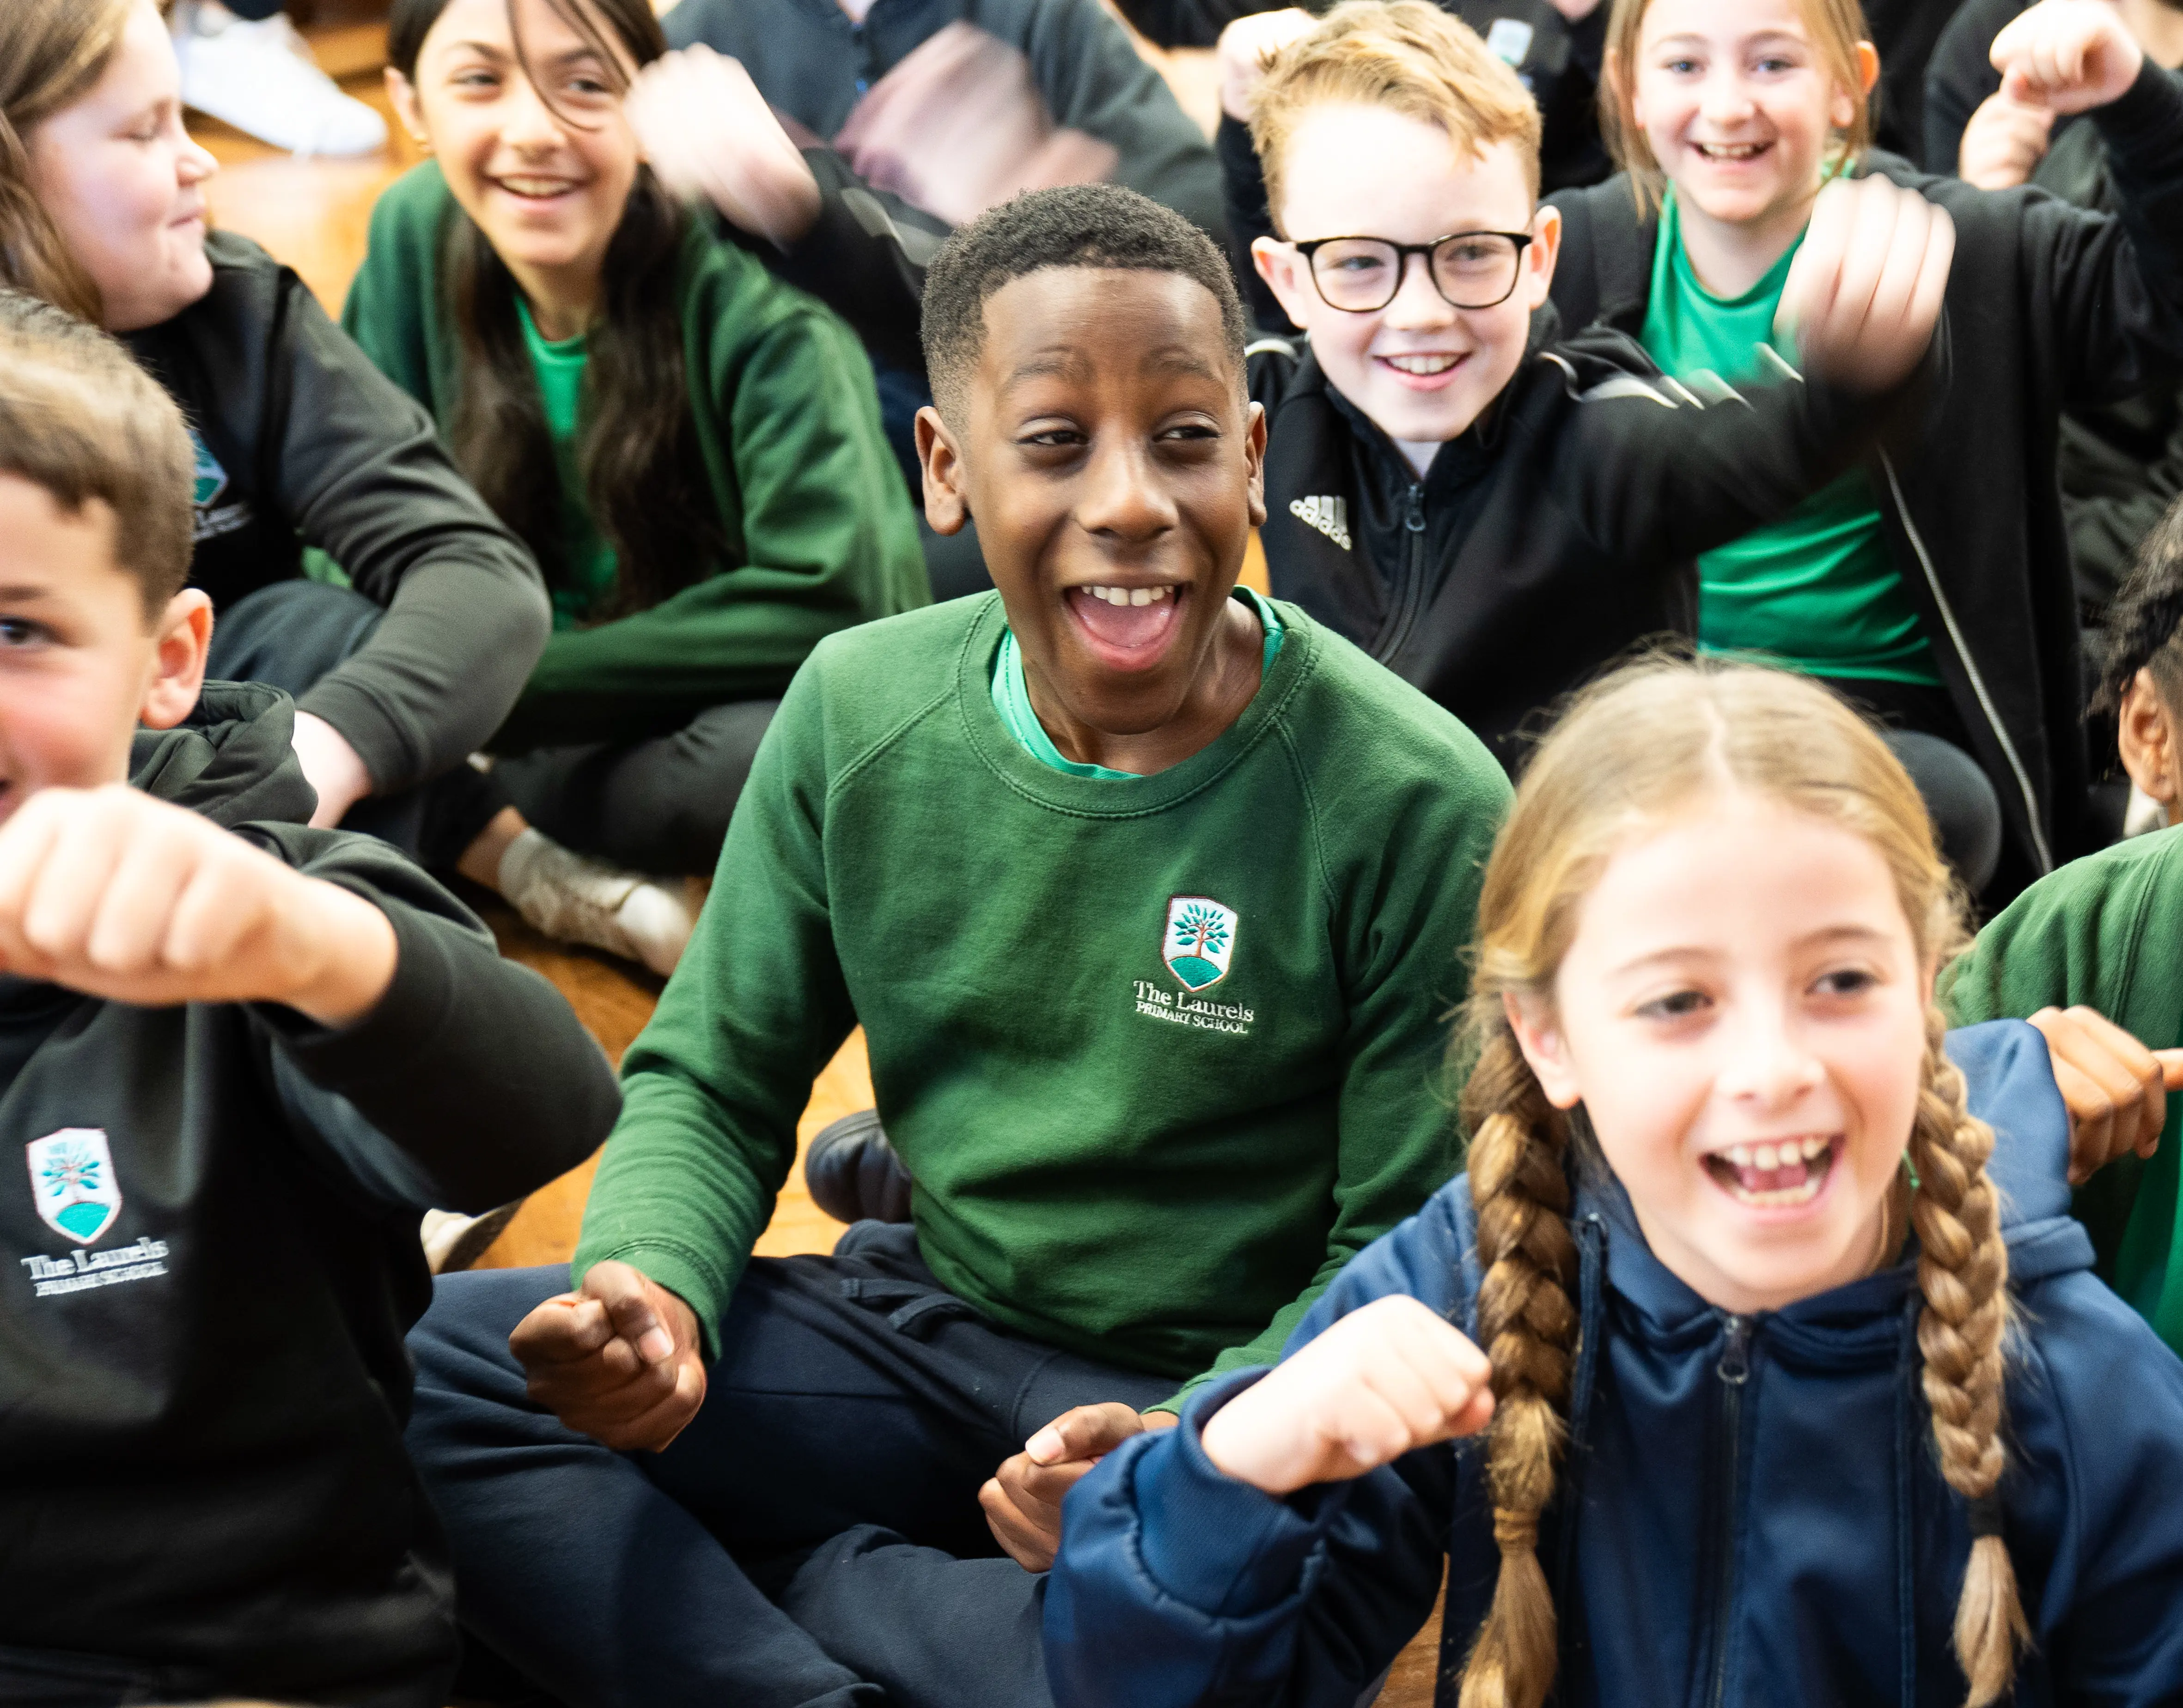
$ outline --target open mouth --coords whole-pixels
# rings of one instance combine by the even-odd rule
[[[1415,390],[1433,390],[1449,383],[1456,371],[1467,359],[1468,352],[1421,352],[1375,356],[1373,360],[1391,373],[1399,382]]]
[[[1811,1135],[1749,1145],[1731,1145],[1705,1155],[1702,1160],[1710,1178],[1736,1201],[1750,1208],[1790,1209],[1809,1204],[1817,1198],[1830,1176],[1839,1151],[1837,1137]]]
[[[1180,623],[1181,607],[1190,591],[1186,586],[1173,584],[1140,585],[1103,584],[1071,587],[1064,592],[1064,603],[1093,653],[1103,663],[1117,669],[1144,669],[1158,663]]]
[[[519,200],[540,205],[549,204],[575,193],[583,186],[574,180],[545,176],[514,175],[500,177],[492,180],[497,187],[508,195]]]
[[[1770,151],[1773,145],[1770,141],[1741,142],[1699,142],[1692,143],[1693,149],[1703,158],[1713,163],[1730,165],[1749,164]]]

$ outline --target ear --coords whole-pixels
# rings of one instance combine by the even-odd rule
[[[1263,404],[1253,401],[1247,403],[1248,413],[1244,445],[1247,478],[1248,513],[1253,529],[1262,528],[1267,518],[1264,493],[1264,458],[1268,440],[1268,418]]]
[[[914,442],[924,475],[924,504],[927,521],[936,532],[946,536],[958,533],[969,518],[965,466],[958,446],[940,412],[931,405],[920,408],[914,421]]]
[[[1858,92],[1869,98],[1876,86],[1880,71],[1880,60],[1876,48],[1869,42],[1858,42],[1855,52],[1856,73],[1859,86]],[[1856,118],[1857,101],[1852,92],[1836,85],[1830,103],[1829,117],[1830,125],[1837,130],[1847,130]]]
[[[390,103],[399,121],[415,143],[428,153],[431,152],[431,142],[414,83],[398,70],[390,66],[384,72],[385,83]]]
[[[1564,225],[1559,209],[1552,206],[1541,206],[1531,221],[1534,237],[1525,255],[1525,274],[1522,288],[1526,305],[1535,311],[1548,300],[1558,263]]]
[[[2169,824],[2176,823],[2183,806],[2183,771],[2179,771],[2176,732],[2147,671],[2140,669],[2125,689],[2118,712],[2119,757],[2126,772],[2141,791],[2161,804]]]
[[[153,672],[138,709],[138,721],[148,729],[163,729],[175,728],[197,705],[203,682],[214,619],[212,601],[203,591],[189,587],[172,596],[155,624]]]
[[[1573,1064],[1569,1061],[1565,1044],[1549,1008],[1536,998],[1513,993],[1503,993],[1504,1012],[1519,1048],[1550,1102],[1558,1108],[1568,1111],[1582,1101]]]
[[[1251,252],[1254,266],[1273,292],[1291,322],[1299,326],[1308,326],[1310,312],[1319,301],[1314,286],[1311,283],[1308,262],[1288,242],[1262,236],[1252,241]]]

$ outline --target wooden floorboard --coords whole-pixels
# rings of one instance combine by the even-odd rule
[[[297,159],[197,114],[190,128],[222,164],[208,188],[215,224],[253,237],[297,272],[330,314],[336,315],[364,252],[370,209],[385,186],[423,157],[395,121],[383,87],[384,30],[368,0],[316,0],[309,36],[321,62],[348,92],[375,107],[389,119],[392,143],[381,154],[355,160]],[[660,981],[621,962],[552,942],[534,932],[496,899],[474,890],[466,895],[491,923],[506,956],[535,968],[556,984],[611,1058],[617,1062],[652,1014]],[[814,1133],[833,1119],[873,1105],[862,1032],[853,1034],[815,1083],[798,1131],[800,1156],[756,1250],[763,1256],[830,1251],[842,1228],[813,1205],[803,1186],[800,1155]],[[574,1250],[597,1158],[532,1195],[479,1266],[501,1267],[565,1263]],[[1217,73],[1210,53],[1164,53],[1139,41],[1139,50],[1165,75],[1185,108],[1210,131],[1218,116]],[[1428,1708],[1432,1701],[1438,1614],[1399,1661],[1381,1700],[1384,1708]],[[1266,591],[1264,558],[1254,535],[1241,579],[1261,592]]]

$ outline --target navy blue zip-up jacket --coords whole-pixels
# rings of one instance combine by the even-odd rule
[[[1561,1618],[1558,1703],[1649,1708],[1722,1703],[1960,1705],[1965,1693],[1949,1634],[1970,1542],[1966,1504],[1941,1480],[1920,1386],[1913,1262],[1770,1313],[1736,1318],[1706,1304],[1649,1252],[1616,1183],[1586,1179],[1576,1193],[1582,1332],[1563,1477],[1538,1544]],[[1107,1458],[1070,1494],[1043,1620],[1048,1671],[1058,1708],[1245,1704],[1269,1708],[1351,1708],[1427,1618],[1448,1556],[1441,1701],[1447,1708],[1498,1570],[1479,1442],[1426,1448],[1365,1477],[1276,1499],[1215,1470],[1200,1445],[1204,1419],[1264,1372],[1246,1372],[1201,1391],[1175,1430],[1141,1435]],[[2019,1021],[1952,1034],[1948,1048],[1973,1084],[1972,1106],[2000,1134],[1991,1173],[2002,1190],[2019,1335],[2008,1383],[2005,1529],[2035,1642],[2019,1669],[2015,1703],[2172,1704],[2183,1683],[2183,1364],[2091,1273],[2091,1245],[2068,1213],[2068,1122],[2040,1035]],[[1353,1262],[1296,1331],[1291,1352],[1347,1312],[1392,1293],[1419,1297],[1473,1334],[1479,1274],[1467,1176]]]

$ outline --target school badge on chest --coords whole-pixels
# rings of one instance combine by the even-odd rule
[[[1186,990],[1195,992],[1210,987],[1228,975],[1235,946],[1239,918],[1235,911],[1208,897],[1178,896],[1170,899],[1163,943],[1163,960]]]
[[[114,1224],[123,1202],[104,1130],[91,1128],[64,1128],[26,1145],[26,1156],[34,1198],[41,1217],[47,1225],[81,1246],[93,1243]]]

